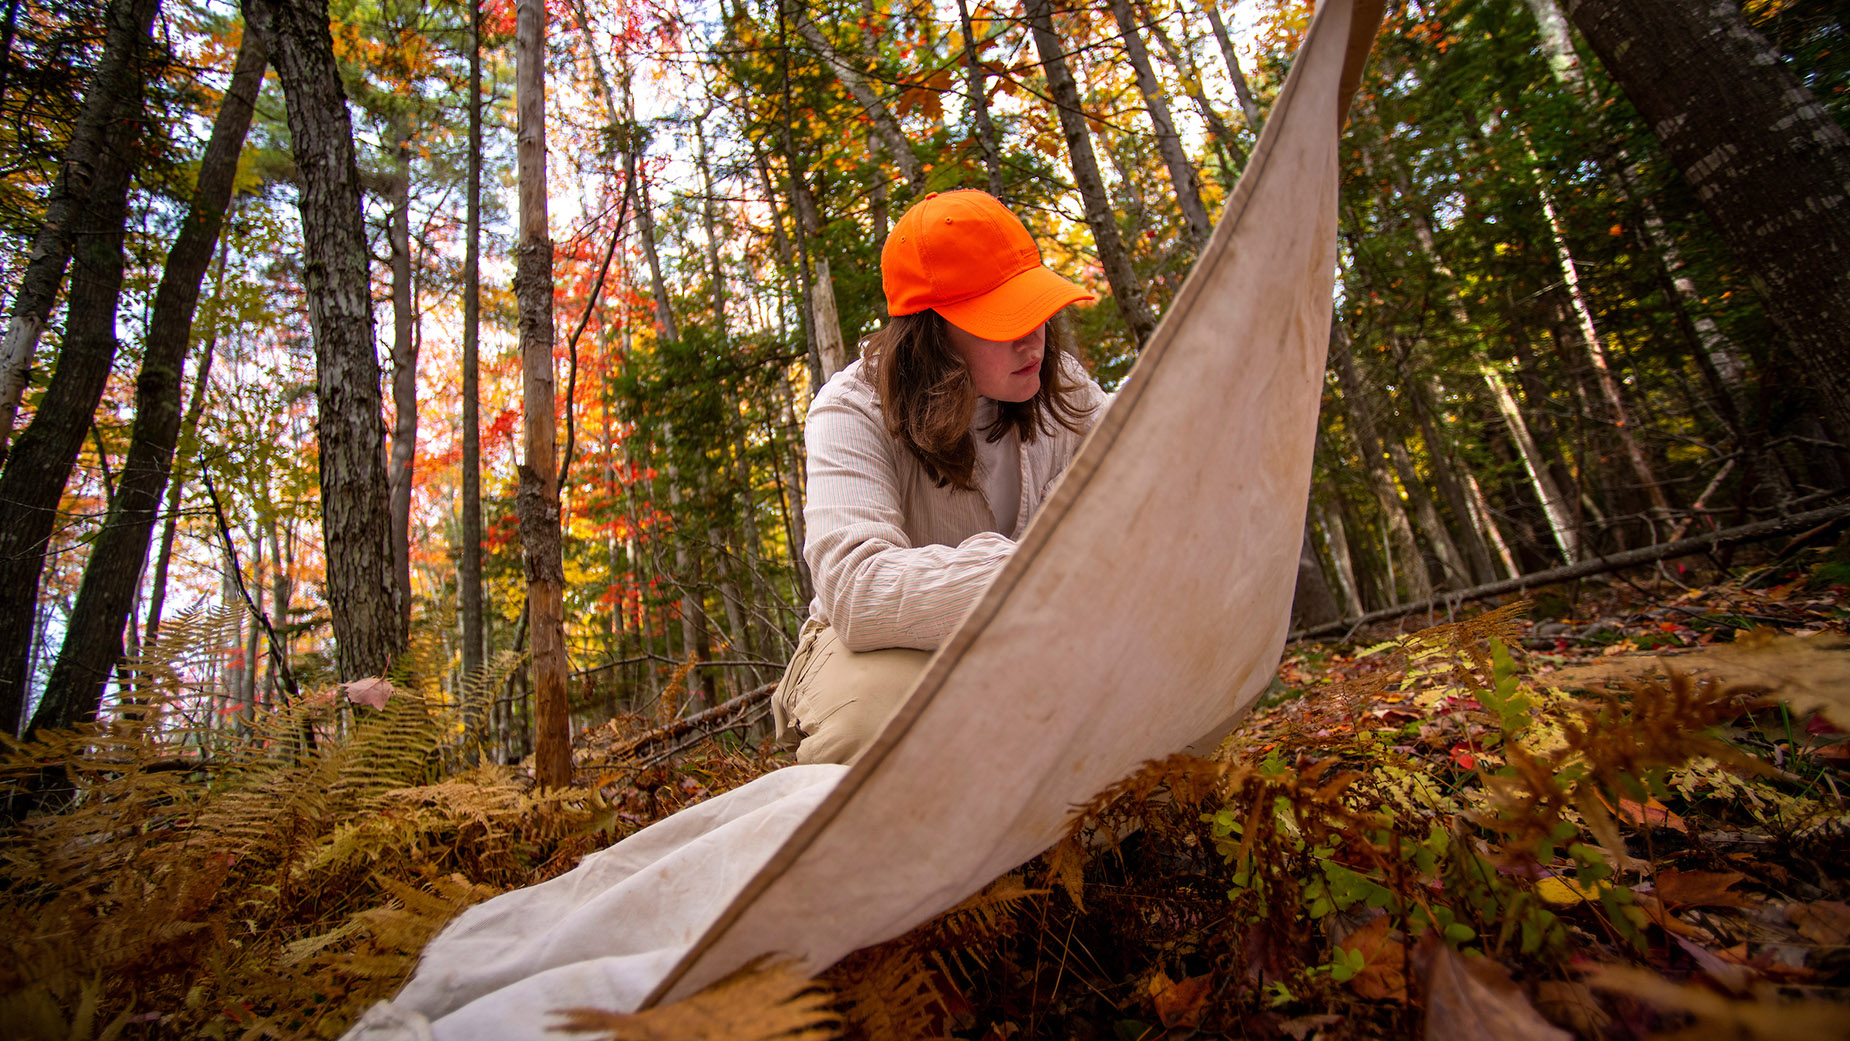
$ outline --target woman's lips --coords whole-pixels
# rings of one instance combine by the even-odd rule
[[[1012,375],[1023,376],[1037,372],[1041,365],[1041,360],[1037,359],[1027,365],[1013,372]]]

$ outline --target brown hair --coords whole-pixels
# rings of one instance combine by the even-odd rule
[[[887,431],[918,458],[940,488],[948,485],[965,490],[974,490],[975,444],[970,431],[978,399],[964,363],[952,345],[945,320],[933,309],[914,314],[893,317],[867,340],[863,373],[876,387]],[[1092,411],[1079,397],[1079,388],[1062,361],[1070,353],[1064,322],[1058,314],[1048,322],[1040,386],[1034,397],[1022,402],[998,402],[997,418],[983,431],[987,440],[994,443],[1014,428],[1023,442],[1032,442],[1040,432],[1052,433],[1054,423],[1079,432],[1081,419]]]

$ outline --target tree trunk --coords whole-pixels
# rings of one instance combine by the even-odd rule
[[[1462,549],[1469,563],[1469,580],[1460,584],[1473,585],[1494,580],[1494,570],[1484,535],[1458,477],[1458,470],[1450,445],[1443,440],[1434,403],[1436,397],[1431,388],[1437,381],[1412,373],[1403,353],[1399,358],[1401,384],[1406,390],[1428,454],[1433,475],[1433,483],[1437,485],[1463,536]]]
[[[1567,0],[1568,13],[1685,176],[1760,293],[1770,318],[1783,331],[1840,437],[1850,435],[1850,138],[1730,0]]]
[[[157,553],[154,573],[150,586],[150,600],[144,628],[145,641],[153,641],[158,634],[161,622],[169,567],[177,534],[177,526],[184,485],[183,474],[170,469],[160,543]],[[204,407],[217,339],[215,332],[201,345],[193,385],[176,443],[176,447],[195,435]],[[226,248],[221,237],[215,276],[214,298],[222,295]]]
[[[923,169],[896,118],[868,83],[866,77],[840,54],[799,7],[795,8],[794,21],[798,33],[836,73],[853,97],[867,113],[875,130],[906,178],[914,195],[922,191],[924,183]]]
[[[524,458],[519,468],[519,519],[527,588],[535,711],[536,778],[542,787],[555,788],[571,784],[572,768],[562,597],[564,579],[557,462],[555,453],[556,399],[553,367],[552,248],[548,226],[545,107],[546,12],[542,0],[518,0],[516,11],[516,86],[519,229],[516,280],[522,362]]]
[[[266,68],[267,55],[260,35],[247,31],[241,43],[233,76],[222,102],[200,166],[197,185],[156,292],[144,344],[129,451],[110,510],[90,552],[61,648],[31,728],[62,728],[96,717],[110,672],[122,655],[124,627],[128,624],[181,427],[182,366],[188,348],[203,277],[212,260],[233,187],[237,164]]]
[[[1299,629],[1322,624],[1340,618],[1341,614],[1318,559],[1312,535],[1310,520],[1307,516],[1302,540],[1294,595],[1290,615],[1291,629]]]
[[[1242,111],[1251,130],[1256,136],[1262,127],[1262,115],[1239,64],[1227,30],[1218,10],[1218,0],[1200,0],[1229,72]]]
[[[1614,156],[1616,178],[1626,195],[1641,208],[1646,237],[1658,255],[1675,299],[1688,313],[1697,343],[1722,381],[1724,397],[1742,419],[1749,415],[1745,392],[1746,366],[1733,344],[1704,310],[1701,296],[1687,272],[1682,253],[1649,194],[1639,190],[1630,172],[1631,161],[1622,151]],[[1537,21],[1540,38],[1554,77],[1583,101],[1596,109],[1604,101],[1586,78],[1573,45],[1566,19],[1555,0],[1526,0]]]
[[[1566,563],[1576,563],[1580,558],[1579,532],[1568,503],[1550,474],[1549,468],[1501,374],[1485,362],[1480,371],[1517,449],[1523,464],[1542,506],[1553,537]]]
[[[395,604],[381,413],[380,372],[374,343],[369,264],[350,117],[335,60],[325,0],[243,0],[247,24],[264,34],[283,85],[293,153],[302,182],[299,199],[305,250],[304,282],[316,350],[319,469],[328,596],[342,680],[381,674],[402,648]]]
[[[963,39],[963,51],[967,86],[978,143],[982,153],[988,193],[1005,201],[1006,190],[1001,169],[1001,153],[996,133],[989,111],[984,69],[976,49],[973,25],[966,0],[957,0]]]
[[[1603,340],[1594,321],[1591,305],[1581,284],[1578,264],[1569,247],[1562,222],[1551,198],[1539,162],[1525,135],[1524,147],[1537,181],[1537,195],[1549,227],[1556,256],[1580,337],[1608,413],[1609,422],[1634,474],[1650,502],[1654,520],[1668,525],[1670,507],[1666,496],[1635,437],[1626,404],[1611,370]]]
[[[147,73],[142,66],[159,0],[111,0],[105,11],[104,48],[63,153],[57,178],[48,194],[44,216],[30,249],[0,348],[0,463],[5,459],[36,346],[55,301],[76,242],[75,227],[85,220],[97,179],[112,150],[118,146],[123,123],[139,119]],[[0,694],[0,717],[5,713],[5,697]]]
[[[416,373],[418,347],[415,334],[409,218],[410,188],[410,129],[408,113],[396,113],[392,129],[394,166],[390,191],[389,237],[394,335],[391,354],[394,422],[391,435],[388,480],[394,584],[401,641],[408,635],[411,612],[411,592],[409,554],[410,503],[413,480],[417,428]]]
[[[462,381],[461,423],[462,455],[459,581],[462,636],[461,660],[464,691],[482,673],[486,660],[482,567],[482,546],[479,337],[480,321],[480,213],[482,158],[480,3],[471,1],[465,251],[463,280]],[[494,693],[485,689],[484,696],[494,698]],[[473,718],[484,717],[478,708]]]
[[[1325,543],[1335,568],[1339,588],[1343,596],[1343,612],[1347,615],[1360,615],[1364,608],[1340,510],[1331,508],[1324,498],[1312,498],[1310,511],[1325,534]]]
[[[1205,244],[1213,228],[1201,199],[1196,175],[1187,158],[1164,96],[1165,90],[1157,76],[1141,37],[1140,28],[1128,0],[1110,0],[1111,9],[1122,34],[1123,42],[1156,137],[1158,150],[1168,170],[1185,224],[1197,251]]]
[[[842,334],[834,292],[832,274],[827,257],[819,254],[815,258],[815,267],[812,277],[812,322],[817,336],[817,350],[821,360],[823,382],[848,365],[847,353]]]
[[[137,161],[142,122],[138,91],[133,100],[123,99],[121,109],[135,114],[126,124],[113,129],[99,159],[89,201],[74,229],[73,270],[67,304],[64,340],[51,381],[36,413],[21,435],[0,475],[0,717],[10,731],[18,727],[23,711],[36,602],[46,552],[55,529],[59,503],[106,384],[117,349],[116,319],[124,268],[124,244],[129,190]]]
[[[1128,251],[1119,234],[1115,216],[1102,180],[1076,83],[1066,63],[1065,45],[1053,26],[1051,0],[1026,0],[1026,12],[1038,53],[1041,58],[1071,158],[1075,182],[1082,199],[1087,223],[1094,235],[1099,258],[1133,347],[1140,349],[1155,331],[1156,320],[1134,271]]]
[[[1333,321],[1329,357],[1336,370],[1343,392],[1344,412],[1363,464],[1363,473],[1379,507],[1390,553],[1390,562],[1397,562],[1406,579],[1409,599],[1425,599],[1431,596],[1431,581],[1399,491],[1384,459],[1384,450],[1371,399],[1354,363],[1347,332],[1338,321]]]
[[[1236,156],[1243,156],[1243,151],[1232,129],[1226,125],[1207,97],[1202,86],[1201,70],[1189,50],[1179,46],[1162,27],[1152,12],[1147,26],[1164,51],[1167,58],[1183,75],[1185,91],[1195,106],[1210,134],[1221,147],[1224,162],[1233,162]],[[1231,184],[1232,174],[1224,167],[1223,174]]]

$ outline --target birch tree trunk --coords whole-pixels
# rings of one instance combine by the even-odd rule
[[[1840,437],[1850,436],[1850,137],[1751,25],[1735,0],[1567,0],[1567,12],[1678,166],[1760,293],[1770,318],[1783,332]]]
[[[1568,245],[1563,225],[1544,180],[1538,158],[1524,136],[1524,146],[1537,181],[1537,195],[1549,228],[1554,249],[1583,346],[1608,413],[1609,421],[1632,470],[1649,500],[1655,521],[1669,524],[1669,502],[1635,436],[1627,407],[1611,369],[1602,337],[1593,318],[1591,305],[1582,286],[1578,265]]]
[[[1118,309],[1125,322],[1132,346],[1140,349],[1156,329],[1156,318],[1146,299],[1122,239],[1101,176],[1076,83],[1066,63],[1065,45],[1054,27],[1050,0],[1026,0],[1026,13],[1068,147],[1076,185],[1083,201],[1087,223],[1092,231],[1099,257]]]
[[[1240,66],[1229,35],[1218,9],[1218,0],[1199,0],[1229,71],[1239,104],[1250,129],[1256,135],[1261,129],[1263,118],[1256,101]]]
[[[518,0],[516,11],[516,85],[519,236],[515,282],[519,310],[522,363],[524,455],[519,471],[518,503],[532,650],[536,779],[543,788],[569,786],[572,774],[562,596],[564,578],[557,461],[555,457],[556,401],[553,366],[552,249],[548,225],[545,108],[546,11],[542,0]]]
[[[181,427],[181,375],[204,275],[212,260],[233,188],[237,164],[268,61],[261,35],[247,31],[241,43],[234,70],[201,162],[195,193],[167,259],[155,296],[143,349],[128,453],[114,499],[87,561],[63,641],[33,725],[60,728],[95,718],[111,671],[122,656],[124,628],[128,625]],[[164,567],[156,581],[165,584]]]
[[[1547,462],[1541,453],[1502,375],[1488,363],[1483,363],[1481,372],[1495,404],[1513,441],[1543,509],[1553,537],[1567,565],[1578,562],[1581,555],[1578,530],[1570,506],[1550,474]]]
[[[1164,97],[1164,88],[1157,76],[1141,37],[1140,28],[1128,0],[1110,0],[1111,9],[1122,34],[1123,43],[1156,137],[1158,150],[1168,170],[1185,224],[1197,251],[1205,244],[1212,229],[1206,210],[1201,201],[1196,175],[1189,163]]]
[[[328,596],[342,680],[382,673],[402,647],[395,604],[381,413],[380,372],[375,351],[369,268],[351,121],[334,56],[326,0],[244,0],[245,21],[264,35],[283,85],[293,153],[302,182],[299,199],[305,247],[304,283],[316,348],[317,426]]]

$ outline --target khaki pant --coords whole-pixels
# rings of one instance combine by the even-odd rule
[[[795,653],[771,701],[777,740],[787,747],[795,746],[798,763],[849,763],[860,757],[901,704],[932,656],[928,652],[903,647],[856,653],[843,646],[833,628],[813,618],[804,625]]]

